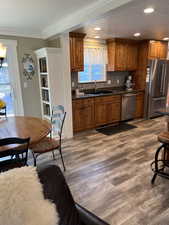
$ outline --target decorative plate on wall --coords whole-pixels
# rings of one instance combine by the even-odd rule
[[[31,80],[35,73],[35,66],[34,61],[31,55],[29,54],[24,54],[22,61],[24,70],[23,73],[27,79],[27,80]]]

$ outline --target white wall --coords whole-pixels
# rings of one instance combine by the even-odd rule
[[[64,34],[60,37],[62,53],[62,67],[62,82],[61,91],[63,94],[63,104],[67,113],[64,129],[64,135],[66,138],[70,138],[73,137],[73,133],[72,116],[72,103],[71,84],[71,77],[70,64],[70,60],[69,41],[69,34],[67,33],[65,34]]]

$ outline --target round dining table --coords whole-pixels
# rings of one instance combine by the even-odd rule
[[[30,137],[30,146],[32,146],[37,143],[41,141],[44,138],[50,133],[52,128],[50,122],[49,122],[46,120],[34,117],[19,116],[15,116],[13,117],[9,117],[5,119],[0,119],[0,139],[12,137],[26,138]]]

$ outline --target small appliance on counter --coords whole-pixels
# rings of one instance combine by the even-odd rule
[[[132,91],[133,89],[134,83],[132,81],[132,77],[133,76],[129,75],[126,81],[125,86],[127,91]]]

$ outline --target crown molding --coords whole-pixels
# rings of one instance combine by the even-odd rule
[[[29,38],[27,37],[32,38],[38,38],[42,39],[43,38],[42,33],[41,31],[29,30],[17,29],[5,28],[1,29],[0,27],[0,35],[13,36],[22,37]]]
[[[60,34],[66,31],[70,31],[72,28],[83,24],[87,22],[87,21],[91,21],[101,16],[109,11],[119,7],[123,5],[136,0],[100,0],[96,2],[92,4],[91,4],[87,7],[83,8],[59,21],[58,21],[43,29],[42,33],[42,37],[45,39],[49,38],[55,35]]]

